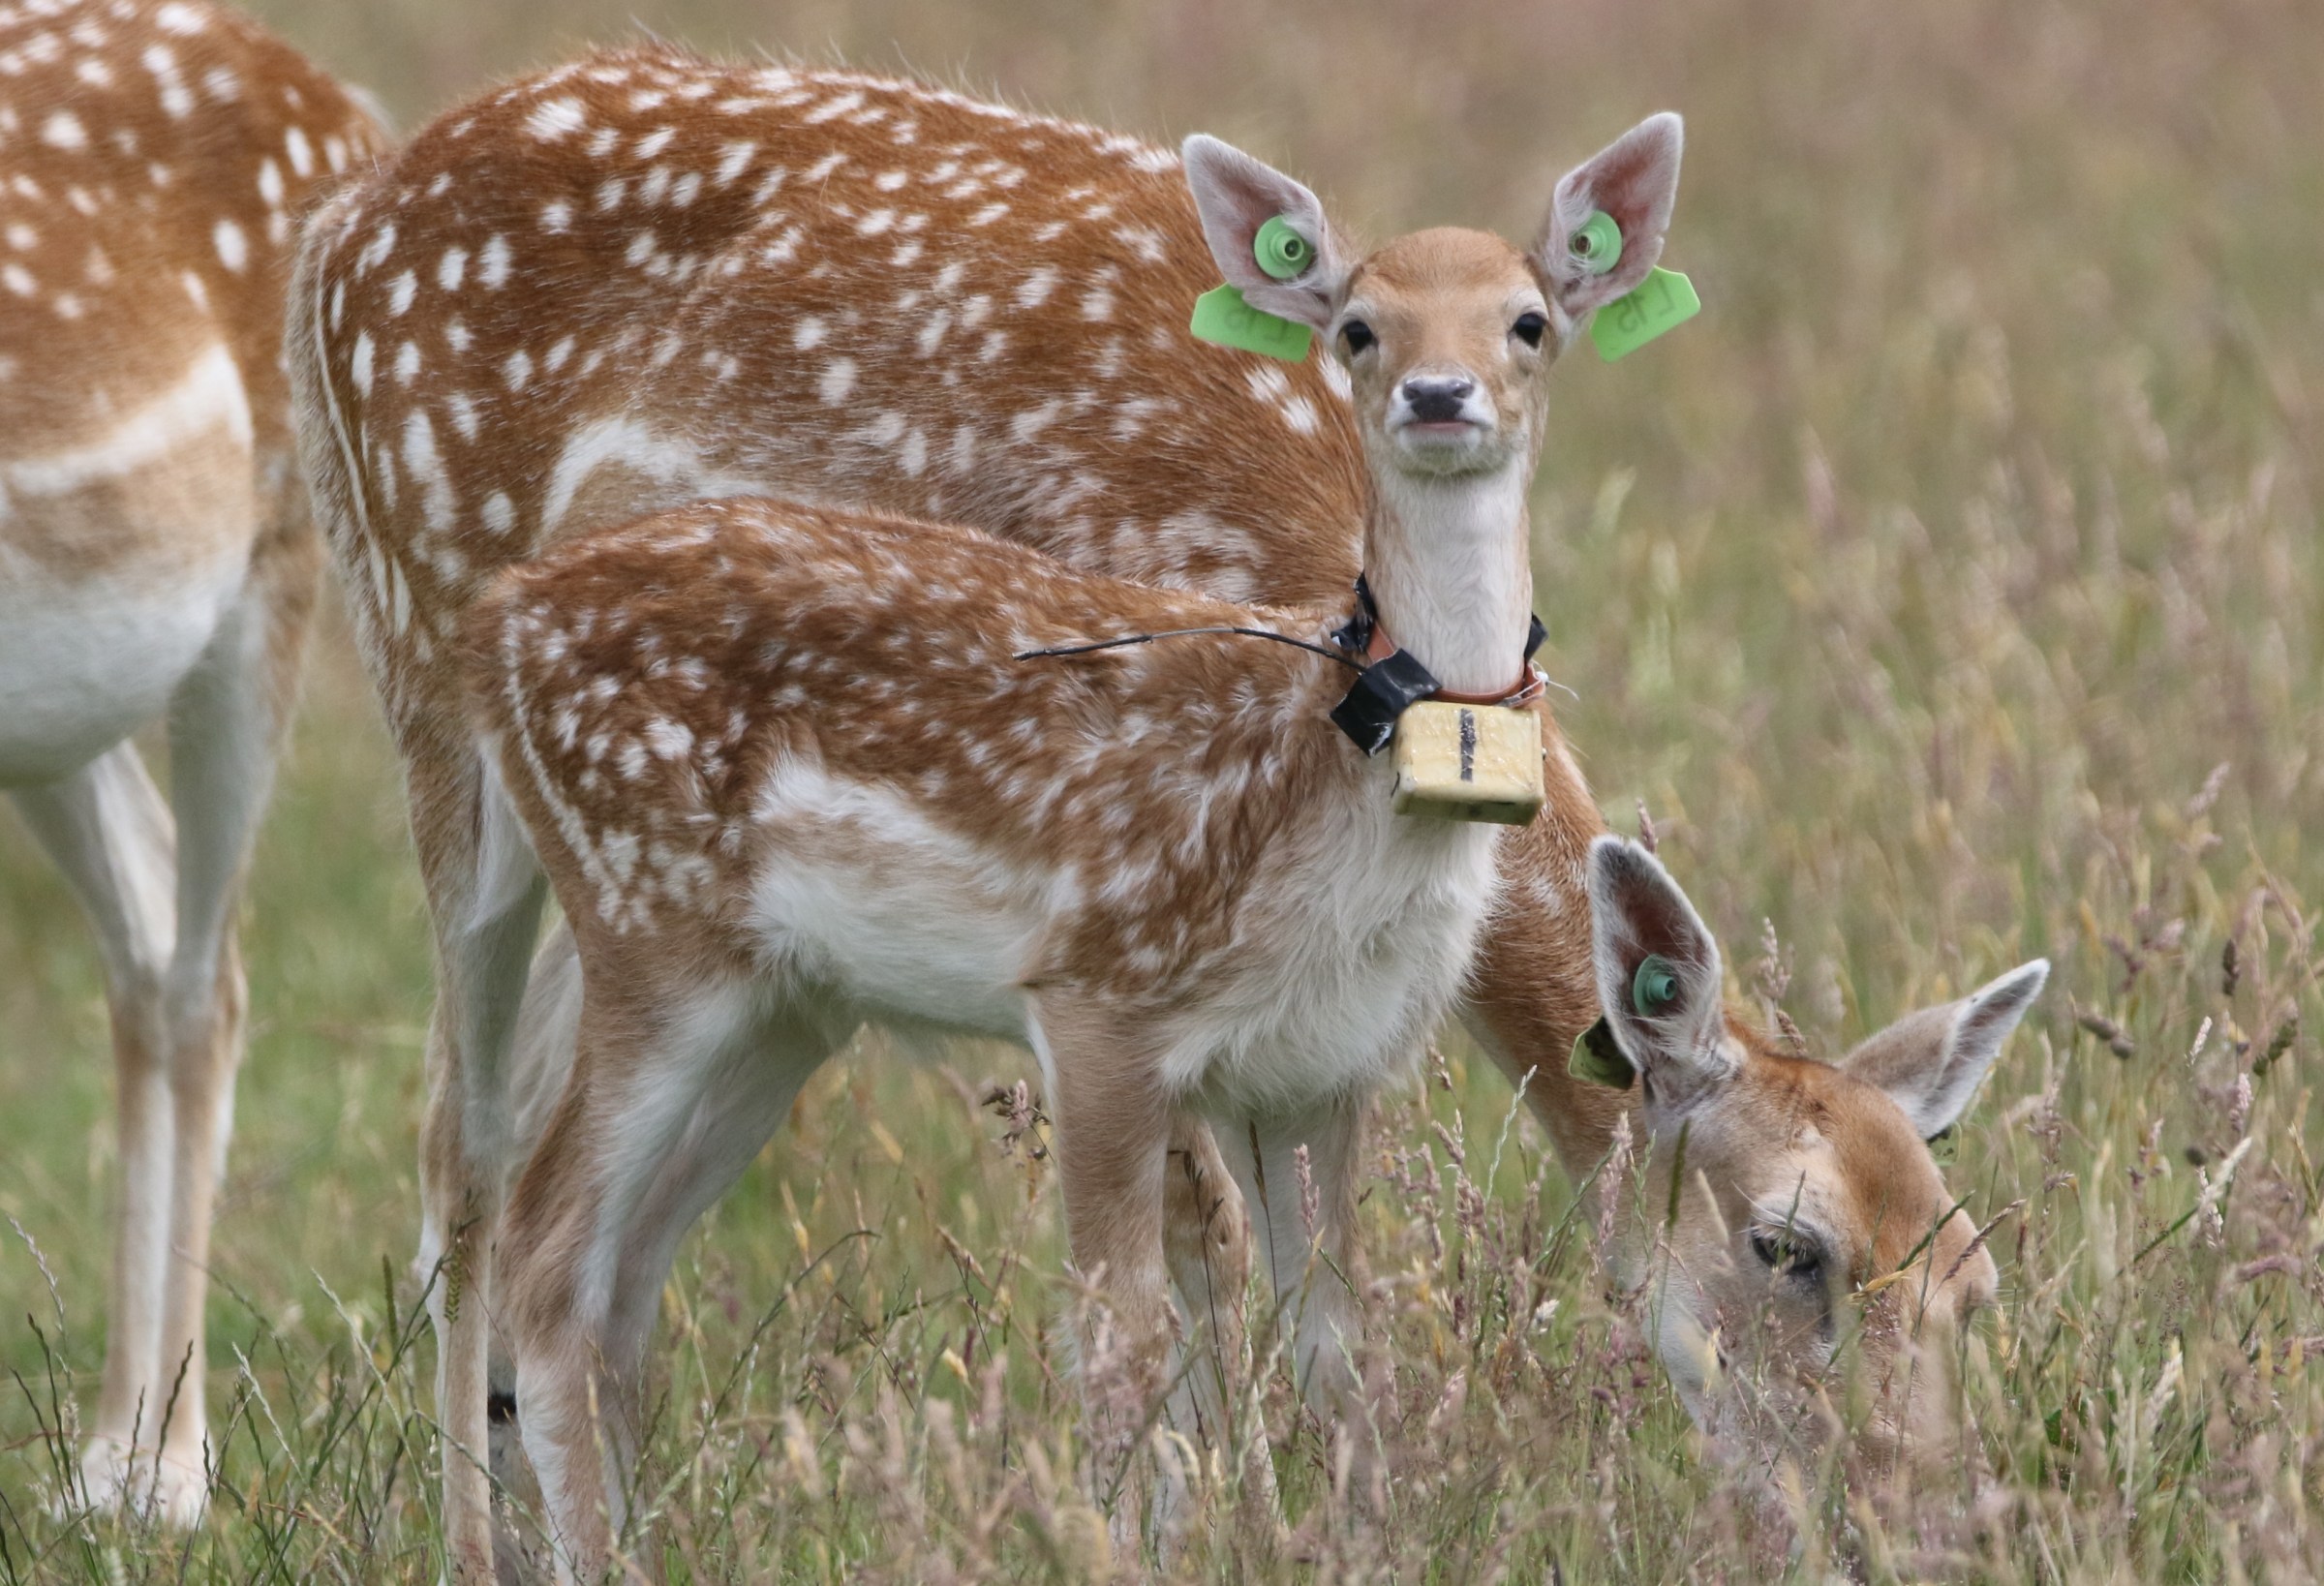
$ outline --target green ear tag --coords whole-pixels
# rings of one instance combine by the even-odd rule
[[[1621,1052],[1605,1020],[1602,1018],[1575,1039],[1569,1059],[1569,1074],[1577,1080],[1620,1090],[1629,1090],[1635,1079],[1635,1068]]]
[[[1189,328],[1196,337],[1219,345],[1297,363],[1305,360],[1314,335],[1309,327],[1253,308],[1245,302],[1239,290],[1231,285],[1221,285],[1198,297]]]
[[[1262,271],[1274,280],[1290,280],[1303,273],[1313,264],[1315,254],[1312,244],[1281,216],[1269,219],[1256,232],[1253,245],[1254,258]]]
[[[1639,964],[1634,974],[1632,991],[1633,1007],[1641,1018],[1659,1017],[1675,1003],[1678,993],[1678,976],[1670,961],[1659,955],[1648,955]]]
[[[1926,1144],[1933,1159],[1940,1168],[1948,1168],[1955,1164],[1958,1153],[1958,1138],[1954,1128],[1948,1127],[1926,1140]]]
[[[1623,248],[1622,234],[1617,223],[1604,211],[1594,211],[1582,227],[1569,238],[1568,252],[1590,275],[1602,275],[1611,270],[1619,261]]]
[[[1605,362],[1615,361],[1698,314],[1702,305],[1688,277],[1657,266],[1632,292],[1597,310],[1589,332]]]

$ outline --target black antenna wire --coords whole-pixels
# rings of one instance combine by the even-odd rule
[[[1014,654],[1012,659],[1021,660],[1085,655],[1175,637],[1210,634],[1224,634],[1259,638],[1294,646],[1361,672],[1364,667],[1338,651],[1269,630],[1231,625],[1215,625],[1138,634],[1109,640],[1030,650]]]

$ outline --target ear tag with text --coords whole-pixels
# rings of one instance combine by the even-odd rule
[[[1700,313],[1700,300],[1687,276],[1658,266],[1630,293],[1598,309],[1591,323],[1590,336],[1605,362],[1614,362]]]
[[[1249,306],[1237,287],[1225,284],[1198,297],[1189,328],[1196,337],[1219,345],[1293,362],[1304,361],[1314,334],[1309,327]],[[1280,216],[1271,218],[1259,229],[1253,240],[1254,259],[1264,273],[1275,280],[1292,280],[1313,265],[1315,246]]]
[[[1575,1039],[1569,1059],[1569,1075],[1585,1083],[1621,1090],[1628,1090],[1635,1081],[1636,1069],[1620,1050],[1605,1020],[1602,1018]]]

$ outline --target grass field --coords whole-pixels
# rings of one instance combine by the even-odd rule
[[[1550,670],[1580,696],[1557,708],[1618,828],[1650,809],[1667,860],[1727,944],[1738,999],[1777,998],[1821,1052],[2041,952],[2058,971],[1961,1135],[1951,1181],[1995,1235],[2005,1296],[1964,1390],[1987,1467],[1885,1521],[1826,1501],[1788,1555],[1778,1527],[1700,1458],[1687,1419],[1597,1275],[1567,1180],[1497,1079],[1448,1031],[1445,1069],[1386,1109],[1366,1209],[1396,1392],[1389,1509],[1369,1518],[1332,1501],[1315,1435],[1279,1386],[1269,1403],[1294,1535],[1272,1559],[1198,1540],[1187,1578],[1440,1581],[1819,1578],[2296,1582],[2324,1574],[2324,1235],[2314,1088],[2324,1055],[2324,561],[2316,530],[2324,407],[2324,11],[2304,0],[1547,5],[1539,0],[782,0],[525,7],[503,0],[263,0],[268,19],[412,119],[485,79],[644,20],[666,37],[915,67],[1048,108],[1162,136],[1214,129],[1300,171],[1375,232],[1451,220],[1529,229],[1557,171],[1654,107],[1688,113],[1690,148],[1668,262],[1695,276],[1706,315],[1618,367],[1578,352],[1564,371],[1534,516]],[[0,1580],[419,1581],[436,1577],[429,1345],[411,1276],[426,936],[392,760],[336,616],[321,640],[247,909],[254,1030],[217,1244],[208,1387],[224,1468],[209,1525],[190,1538],[47,1517],[57,1442],[101,1362],[111,1146],[106,1031],[94,953],[62,888],[17,827],[0,819]],[[1067,1304],[1055,1173],[979,1102],[1030,1068],[1003,1050],[908,1067],[867,1034],[685,1250],[664,1303],[661,1402],[647,1464],[671,1579],[1077,1580],[1099,1569],[1104,1526],[1081,1493],[1057,1321]]]

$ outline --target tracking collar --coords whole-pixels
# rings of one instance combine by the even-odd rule
[[[1335,645],[1363,658],[1362,669],[1345,696],[1330,713],[1330,718],[1366,755],[1377,755],[1392,739],[1397,718],[1413,704],[1425,698],[1460,705],[1518,707],[1542,694],[1547,680],[1531,659],[1545,638],[1545,628],[1538,615],[1532,619],[1517,682],[1505,691],[1479,694],[1446,689],[1417,657],[1398,649],[1387,633],[1365,578],[1360,574],[1354,585],[1358,607],[1350,621],[1329,636]]]

